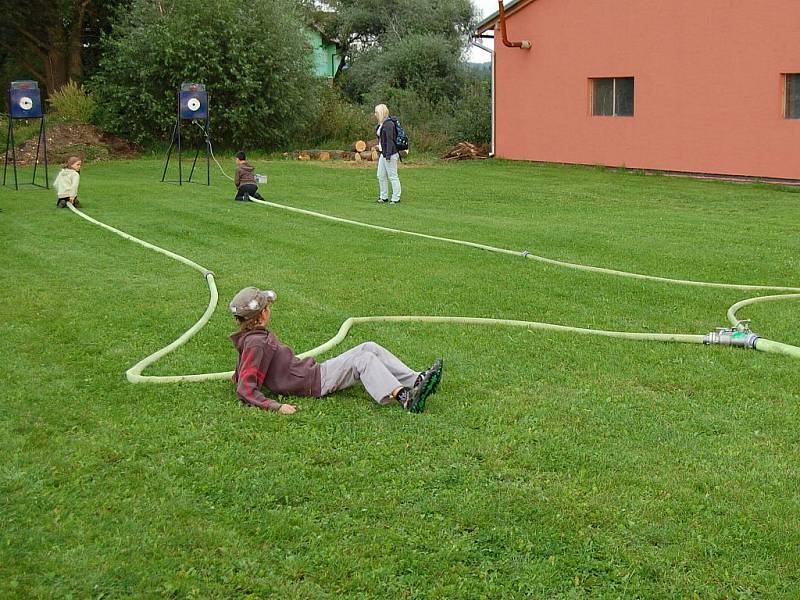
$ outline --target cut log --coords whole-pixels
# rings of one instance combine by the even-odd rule
[[[319,160],[324,161],[332,160],[331,159],[331,153],[328,151],[320,151],[319,156]]]
[[[356,162],[360,162],[363,160],[360,153],[358,152],[354,152],[353,155],[353,160]]]
[[[372,148],[370,153],[371,155],[371,160],[373,161],[377,161],[378,159],[379,154],[376,148]]]
[[[377,138],[374,139],[367,142],[367,148],[371,150],[372,148],[376,148],[379,144],[380,142],[381,141]]]
[[[358,152],[362,152],[366,150],[367,148],[367,143],[362,140],[358,140],[352,145],[352,150]]]
[[[304,152],[299,152],[297,156],[297,160],[307,161],[311,158],[309,154]]]
[[[371,161],[376,160],[373,156],[373,151],[365,151],[358,153],[361,157],[364,160]]]

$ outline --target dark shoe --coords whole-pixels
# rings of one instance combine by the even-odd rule
[[[386,203],[389,201],[386,199],[377,198],[377,203]]]
[[[66,208],[67,200],[62,198],[57,200],[57,208]]]
[[[404,408],[410,412],[416,413],[420,413],[424,411],[427,398],[431,393],[432,386],[431,383],[432,373],[426,372],[422,374],[420,382],[412,388],[404,388],[398,395],[398,400]]]
[[[81,205],[77,198],[73,201],[73,206],[76,208],[80,208],[81,206]]]
[[[425,371],[421,372],[418,376],[415,385],[419,385],[427,374],[428,377],[429,385],[429,394],[435,394],[442,377],[443,363],[443,358],[437,358],[431,367]]]

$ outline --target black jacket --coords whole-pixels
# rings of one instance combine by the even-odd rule
[[[387,159],[398,152],[395,141],[396,139],[396,130],[394,122],[389,118],[387,118],[380,127],[380,132],[379,139],[381,147],[381,154]]]

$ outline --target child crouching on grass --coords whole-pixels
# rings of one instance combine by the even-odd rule
[[[276,295],[273,291],[263,291],[251,286],[241,290],[230,303],[229,307],[240,326],[240,331],[230,336],[239,354],[237,365],[233,378],[240,400],[248,404],[283,414],[293,414],[298,409],[292,404],[282,404],[264,396],[259,387],[263,385],[275,394],[321,397],[351,386],[360,380],[373,399],[380,405],[387,405],[396,400],[405,409],[411,412],[423,412],[428,395],[435,393],[442,376],[442,359],[438,358],[428,370],[420,372],[412,370],[386,349],[373,342],[364,343],[320,364],[313,358],[298,359],[293,350],[280,342],[275,334],[267,329]]]
[[[80,208],[80,203],[77,198],[80,179],[80,172],[82,164],[82,160],[76,156],[72,156],[68,158],[64,167],[59,173],[55,179],[53,184],[57,197],[57,208],[65,208],[68,202],[77,208]]]
[[[250,197],[263,201],[264,199],[258,192],[258,187],[256,182],[255,169],[246,159],[245,153],[241,151],[235,155],[236,167],[234,183],[237,188],[237,194],[235,198],[236,201],[249,201]]]

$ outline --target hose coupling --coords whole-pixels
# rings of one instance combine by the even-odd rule
[[[203,275],[207,280],[210,275],[213,278],[215,274],[214,273],[214,272],[209,270],[205,270],[203,274]]]
[[[530,254],[530,252],[526,250],[524,250],[521,254],[522,257],[528,257]]]
[[[704,337],[703,343],[707,345],[715,344],[754,349],[760,336],[752,332],[748,329],[728,328],[718,328],[716,331],[708,333]]]

